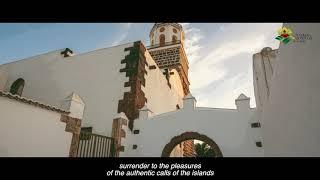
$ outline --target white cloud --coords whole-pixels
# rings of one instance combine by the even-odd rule
[[[234,100],[237,96],[236,86],[239,84],[240,79],[243,78],[243,74],[239,74],[235,76],[230,78],[224,79],[224,81],[212,91],[210,92],[199,92],[195,93],[195,96],[198,96],[199,100],[198,98],[197,106],[205,106],[222,108],[234,108]]]
[[[122,27],[123,25],[123,31],[122,29],[123,33],[121,34],[119,35],[121,36],[115,37],[117,38],[113,41],[112,46],[114,46],[118,45],[122,42],[128,37],[129,31],[133,24],[134,23],[121,23]]]
[[[120,44],[128,35],[128,31],[125,32],[118,37],[117,38],[117,39],[113,41],[112,46],[115,46]]]
[[[258,50],[259,47],[263,46],[264,36],[255,37],[256,41],[253,43],[251,38],[246,39],[235,42],[235,41],[225,43],[221,43],[221,45],[216,48],[211,52],[204,56],[196,62],[195,62],[191,68],[190,74],[190,78],[192,83],[192,88],[196,89],[203,88],[208,85],[214,82],[223,78],[227,73],[227,66],[223,65],[223,61],[232,58],[236,58],[237,55],[243,53],[250,53],[254,51]]]
[[[239,38],[239,39],[233,41],[221,43],[218,47],[214,48],[212,52],[205,56],[200,62],[203,63],[215,64],[219,63],[224,60],[234,56],[241,53],[251,53],[255,52],[259,50],[264,46],[264,42],[266,37],[263,35],[258,35],[260,36],[250,37],[245,37],[246,39]]]
[[[201,33],[200,29],[192,27],[191,28],[189,23],[185,23],[183,24],[181,23],[185,32],[185,49],[188,59],[189,63],[191,64],[196,61],[200,58],[200,51],[202,47],[200,45],[200,41],[203,37],[202,33]]]
[[[195,90],[199,89],[204,88],[210,84],[223,78],[227,73],[227,71],[223,68],[211,66],[196,66],[191,68],[194,70],[190,71],[189,77],[191,86],[190,85],[191,90]]]
[[[196,29],[189,24],[187,26],[187,32],[194,32],[194,34],[190,33],[191,37],[185,37],[189,39],[189,47],[185,46],[188,55],[189,61],[191,56],[190,77],[189,75],[191,92],[198,98],[198,105],[203,106],[234,108],[234,99],[241,93],[245,93],[246,95],[251,97],[251,105],[255,107],[254,98],[254,93],[252,81],[252,55],[267,46],[274,48],[278,48],[278,42],[274,40],[276,33],[276,31],[282,24],[259,24],[231,24],[220,26],[218,31],[211,35],[205,37],[210,43],[204,44],[200,44],[199,41],[203,36],[200,29]],[[215,90],[210,90],[214,86]],[[237,70],[237,72],[232,71]]]
[[[247,76],[244,72],[240,74],[237,74],[237,75],[226,79],[218,86],[212,92],[202,93],[204,92],[196,93],[199,97],[199,99],[197,103],[197,106],[205,106],[221,108],[228,108],[232,109],[236,108],[235,103],[235,99],[242,93],[243,93],[248,96],[252,95],[251,94],[250,90],[252,82],[253,81],[247,80]],[[250,97],[251,99],[251,107],[255,106],[254,99],[254,97]]]

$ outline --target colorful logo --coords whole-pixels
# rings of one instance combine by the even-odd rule
[[[284,44],[288,44],[291,41],[295,39],[293,35],[292,36],[293,32],[288,28],[285,27],[281,28],[278,30],[279,37],[278,35],[276,38],[274,38],[284,43]]]

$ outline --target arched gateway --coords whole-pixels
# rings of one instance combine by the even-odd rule
[[[161,157],[169,157],[171,152],[175,147],[175,146],[184,141],[189,140],[195,139],[200,140],[206,143],[213,149],[216,158],[217,157],[223,157],[222,153],[220,149],[216,143],[210,138],[205,135],[200,134],[196,132],[186,132],[178,136],[173,137],[169,143],[165,145],[165,146],[162,152]]]

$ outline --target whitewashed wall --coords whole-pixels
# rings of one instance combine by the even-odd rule
[[[320,105],[320,85],[319,81],[320,77],[319,69],[320,65],[320,41],[319,36],[320,28],[320,24],[316,23],[285,23],[284,26],[289,28],[295,33],[311,34],[313,40],[308,40],[304,43],[292,42],[286,45],[281,43],[279,50],[279,60],[276,64],[275,71],[272,81],[272,85],[270,91],[269,103],[263,111],[262,126],[264,151],[266,156],[320,156],[320,123],[319,119]]]
[[[128,81],[128,77],[125,77],[125,73],[119,73],[119,70],[125,66],[121,61],[129,51],[124,52],[124,48],[133,46],[133,42],[123,45],[94,51],[65,58],[60,54],[61,50],[56,51],[0,66],[0,70],[4,69],[9,72],[6,90],[8,91],[11,85],[17,78],[21,77],[25,79],[25,84],[23,96],[60,107],[65,102],[62,102],[63,99],[74,92],[78,93],[86,104],[82,126],[94,126],[93,131],[99,134],[111,136],[113,116],[117,113],[118,101],[123,98],[124,92],[131,90],[124,87],[124,82]]]
[[[125,74],[118,71],[126,65],[120,63],[130,51],[124,52],[125,47],[132,47],[134,43],[130,43],[122,45],[98,50],[65,58],[60,54],[61,50],[56,51],[0,66],[0,70],[8,72],[8,81],[4,90],[9,91],[11,84],[17,79],[21,77],[25,80],[25,86],[23,92],[23,96],[60,107],[64,107],[64,98],[75,92],[80,95],[86,105],[82,126],[93,126],[93,132],[103,135],[111,136],[113,118],[117,113],[118,101],[123,98],[124,92],[130,91],[130,88],[125,88],[124,85],[129,79]],[[142,88],[148,100],[148,104],[154,115],[175,110],[177,104],[181,104],[181,98],[175,88],[177,85],[170,89],[167,84],[167,80],[159,68],[151,70],[146,66],[147,73],[146,77],[146,86]],[[149,65],[157,65],[146,50],[145,55]]]
[[[167,80],[155,62],[152,58],[148,51],[146,51],[145,54],[147,62],[149,66],[154,65],[158,68],[156,69],[152,69],[146,68],[147,72],[147,75],[145,75],[146,83],[144,88],[142,85],[142,89],[147,99],[147,104],[148,108],[153,112],[149,115],[152,116],[163,113],[176,110],[176,105],[182,106],[182,97],[178,94],[182,92],[181,82],[178,81],[176,76],[179,74],[174,70],[176,75],[172,75],[172,81],[172,85],[171,89],[167,84]]]
[[[4,97],[0,97],[0,148],[0,157],[68,157],[69,153],[72,136],[73,134],[65,131],[66,123],[60,121],[61,114],[59,113],[37,107]]]
[[[176,69],[172,69],[170,72],[174,73],[171,75],[170,76],[170,82],[172,89],[174,89],[177,94],[180,98],[181,100],[184,96],[184,93],[182,84],[181,79],[177,70]]]
[[[239,110],[235,109],[225,109],[203,108],[193,108],[192,103],[185,103],[184,108],[177,111],[165,113],[160,115],[149,118],[146,118],[145,111],[139,112],[143,114],[140,118],[136,120],[135,129],[139,129],[140,133],[136,135],[127,132],[127,137],[123,142],[125,146],[125,152],[121,153],[121,156],[127,156],[160,157],[163,149],[167,143],[169,143],[172,138],[183,133],[193,131],[207,136],[217,143],[224,156],[228,157],[233,156],[237,157],[244,156],[262,156],[263,152],[255,144],[249,124],[255,110],[245,106],[240,103],[241,108]],[[133,151],[132,147],[135,144],[139,147]],[[243,104],[248,105],[249,101]]]
[[[1,70],[0,71],[0,91],[4,91],[5,90],[8,76],[8,72],[3,69]]]

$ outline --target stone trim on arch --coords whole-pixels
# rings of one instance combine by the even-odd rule
[[[186,132],[182,134],[174,137],[171,140],[168,144],[166,144],[162,152],[161,157],[169,157],[171,152],[177,144],[187,140],[194,139],[200,140],[208,144],[213,150],[217,158],[218,157],[223,157],[223,155],[219,147],[212,139],[205,135],[197,133],[198,132]]]

